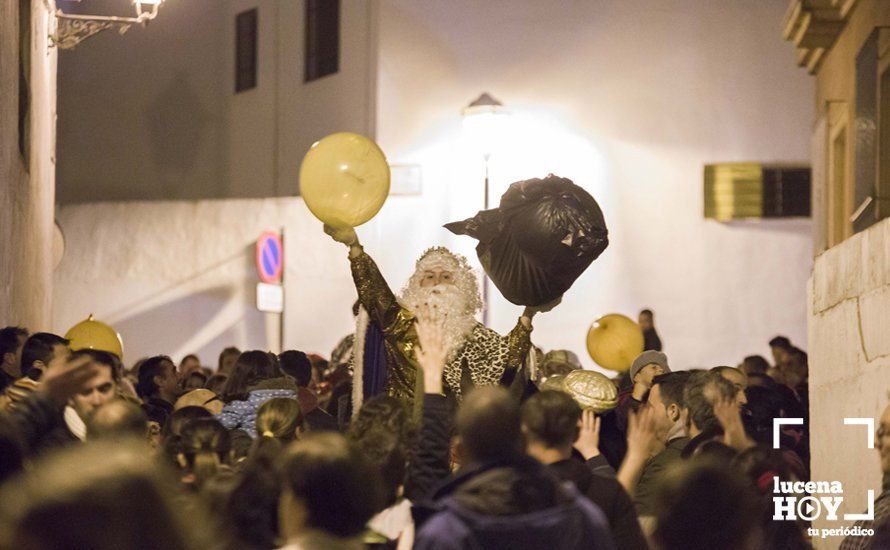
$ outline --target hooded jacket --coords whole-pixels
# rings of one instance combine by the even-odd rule
[[[231,430],[239,429],[243,430],[255,439],[258,435],[256,431],[256,419],[257,411],[261,405],[270,399],[277,398],[284,398],[297,399],[297,388],[292,380],[284,377],[262,381],[248,389],[248,400],[235,400],[227,403],[216,417],[226,429]]]
[[[563,484],[542,465],[529,457],[517,456],[463,471],[437,490],[430,501],[415,507],[414,512],[417,529],[414,549],[533,549],[564,550],[577,549],[602,550],[615,548],[604,513],[569,484]]]

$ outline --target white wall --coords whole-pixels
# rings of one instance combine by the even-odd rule
[[[804,161],[808,160],[813,84],[805,72],[794,69],[794,53],[779,33],[784,6],[774,1],[727,2],[631,0],[618,2],[455,1],[449,3],[382,0],[380,12],[380,66],[378,100],[378,140],[392,161],[420,163],[424,169],[425,197],[393,201],[384,208],[387,216],[361,232],[405,248],[408,256],[430,244],[451,243],[472,254],[473,240],[450,237],[440,224],[472,215],[482,206],[482,164],[461,146],[459,110],[484,90],[512,107],[517,119],[506,151],[491,160],[494,186],[551,172],[570,177],[593,194],[604,208],[612,245],[577,282],[559,309],[536,322],[535,340],[546,348],[567,347],[582,354],[586,327],[601,313],[620,312],[634,316],[641,307],[653,307],[666,349],[675,365],[686,367],[736,363],[749,353],[768,353],[767,339],[781,332],[803,346],[806,338],[805,282],[811,269],[809,220],[722,224],[703,220],[702,173],[704,163],[731,161]],[[501,301],[494,305],[493,326],[507,331],[520,309]],[[411,264],[406,259],[383,267],[397,279],[406,277]],[[410,237],[402,228],[412,222]]]
[[[226,346],[235,345],[245,349],[276,349],[279,318],[255,310],[256,267],[254,242],[262,231],[285,228],[287,323],[285,345],[328,354],[339,338],[349,331],[354,290],[342,267],[348,264],[344,250],[330,241],[300,200],[282,198],[176,202],[122,202],[64,206],[58,216],[66,237],[66,253],[56,273],[55,330],[61,333],[90,314],[113,325],[122,335],[126,363],[131,363],[144,356],[161,353],[170,354],[177,360],[187,353],[198,353],[206,365],[215,365],[217,355]]]
[[[633,315],[644,305],[655,309],[662,337],[674,365],[682,367],[734,364],[751,352],[768,353],[767,339],[782,332],[803,346],[806,338],[806,282],[812,265],[809,220],[720,224],[702,219],[702,168],[705,163],[727,161],[805,161],[809,156],[812,84],[805,72],[794,68],[794,51],[780,38],[781,4],[771,1],[632,0],[551,4],[535,1],[449,2],[382,0],[376,4],[379,59],[376,118],[377,138],[392,162],[420,164],[423,170],[423,196],[392,196],[378,217],[359,229],[362,240],[395,288],[400,288],[424,248],[444,243],[472,256],[475,243],[442,230],[441,224],[473,215],[481,206],[482,163],[461,144],[459,109],[487,89],[514,109],[516,126],[504,152],[491,160],[495,196],[511,181],[553,172],[571,178],[593,193],[604,209],[613,244],[568,293],[562,306],[537,320],[534,341],[545,348],[572,348],[591,366],[583,347],[586,328],[599,314],[618,312]],[[138,355],[155,352],[216,354],[226,343],[260,348],[267,344],[263,320],[253,312],[251,252],[248,248],[261,229],[287,224],[291,260],[287,284],[300,292],[289,296],[287,345],[326,353],[350,325],[349,307],[355,296],[343,250],[326,239],[297,199],[66,206],[60,214],[67,238],[84,242],[76,253],[70,247],[57,275],[56,329],[62,330],[91,311],[119,324],[129,350]],[[505,332],[513,324],[521,308],[499,301],[493,305],[493,327]],[[293,140],[306,138],[297,124]]]
[[[119,200],[192,200],[205,198],[291,196],[297,193],[297,169],[302,156],[311,143],[332,132],[345,131],[373,134],[374,69],[373,4],[359,0],[344,0],[341,10],[341,60],[339,73],[308,83],[303,83],[305,8],[304,1],[256,0],[191,0],[164,3],[157,18],[147,28],[133,27],[124,37],[112,32],[100,33],[62,55],[60,67],[59,150],[58,186],[60,204]],[[251,8],[258,8],[258,84],[254,89],[235,94],[235,15]],[[95,0],[73,8],[99,14],[126,14],[130,4],[114,0]]]

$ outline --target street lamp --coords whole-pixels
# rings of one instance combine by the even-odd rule
[[[54,29],[49,33],[50,44],[61,49],[71,49],[85,39],[107,29],[115,28],[119,34],[124,34],[133,24],[145,24],[156,17],[164,0],[132,0],[135,16],[130,17],[94,15],[67,14],[58,8],[54,15]],[[79,2],[82,0],[73,0]]]
[[[487,93],[483,93],[462,110],[464,135],[470,146],[475,152],[481,155],[484,161],[484,193],[483,210],[489,210],[489,162],[491,155],[504,138],[506,123],[509,113],[502,103]],[[489,317],[488,288],[488,276],[483,272],[482,290],[483,298],[483,324],[487,326]]]

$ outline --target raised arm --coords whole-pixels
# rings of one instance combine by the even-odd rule
[[[423,411],[420,428],[408,473],[406,487],[406,495],[411,501],[416,502],[429,498],[438,484],[450,475],[450,457],[451,413],[449,404],[443,393],[443,378],[446,356],[441,325],[430,322],[425,310],[418,312],[417,331],[420,346],[416,351],[424,382]]]
[[[525,358],[531,347],[530,333],[533,329],[532,322],[534,316],[538,313],[548,312],[561,302],[561,297],[551,302],[541,306],[525,308],[516,325],[507,336],[509,351],[507,365],[518,369],[524,362]]]
[[[380,272],[375,262],[364,251],[353,228],[336,229],[326,225],[323,230],[336,241],[344,244],[349,247],[349,256],[353,278],[361,304],[381,329],[385,331],[396,322],[402,309],[390,288]]]

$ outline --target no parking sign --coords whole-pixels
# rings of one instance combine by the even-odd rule
[[[262,282],[272,284],[279,283],[281,279],[283,263],[283,249],[280,235],[272,231],[264,231],[256,242],[256,263],[258,275]]]

